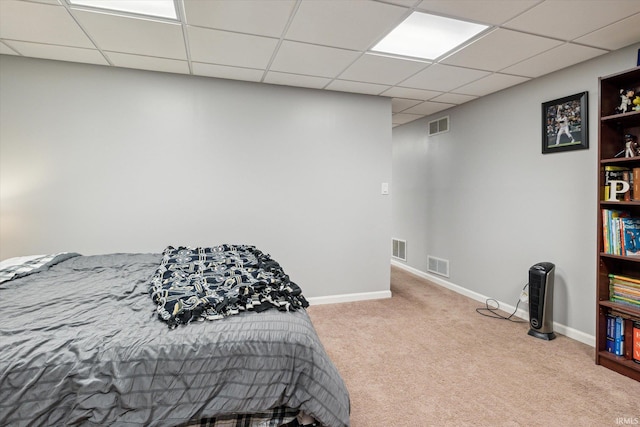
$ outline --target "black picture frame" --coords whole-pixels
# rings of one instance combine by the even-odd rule
[[[589,149],[588,128],[588,92],[587,91],[542,103],[542,154],[561,152],[585,149]]]

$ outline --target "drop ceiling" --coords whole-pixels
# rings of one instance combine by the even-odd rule
[[[0,54],[49,59],[263,83],[391,97],[394,127],[630,45],[640,41],[640,0],[221,0],[176,0],[179,20],[141,19],[73,7],[65,0],[0,0]],[[370,54],[369,50],[414,10],[489,25],[489,29],[466,45],[431,62],[409,60]]]

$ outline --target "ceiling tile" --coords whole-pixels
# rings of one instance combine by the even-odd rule
[[[18,53],[7,44],[0,42],[0,54],[14,55],[18,55]]]
[[[445,64],[462,66],[493,71],[498,71],[530,57],[562,44],[561,41],[504,29],[497,29],[482,37],[463,49],[455,53],[441,62]]]
[[[361,57],[339,76],[343,79],[390,85],[394,85],[419,71],[429,65],[423,62],[406,60],[371,54],[366,54]]]
[[[457,105],[465,103],[477,98],[477,96],[459,94],[455,93],[446,93],[436,97],[430,101],[448,103]]]
[[[393,87],[386,91],[381,94],[381,95],[386,97],[403,98],[419,100],[428,100],[443,93],[442,92],[429,90],[416,89],[400,87]]]
[[[180,20],[144,19],[94,12],[69,5],[66,0],[0,0],[0,54],[15,55],[178,73],[191,73],[196,76],[230,79],[307,88],[378,95],[391,99],[394,126],[471,100],[573,65],[610,51],[632,45],[640,48],[640,0],[174,0],[181,7]],[[365,52],[415,10],[490,25],[495,27],[436,64],[411,62],[392,57],[374,56]]]
[[[295,74],[284,73],[269,71],[264,79],[264,83],[282,85],[302,87],[308,88],[321,89],[325,87],[332,80],[328,78],[308,76]]]
[[[477,96],[482,96],[528,81],[529,79],[525,77],[514,76],[496,73],[456,89],[456,92]]]
[[[400,83],[400,86],[407,87],[430,90],[449,91],[478,79],[486,76],[490,74],[489,72],[445,65],[434,64],[408,79]]]
[[[125,54],[116,52],[105,52],[114,66],[128,68],[142,69],[146,70],[166,72],[188,74],[190,73],[188,62],[179,60],[144,56],[138,55]]]
[[[409,9],[398,6],[373,1],[352,0],[348,1],[332,1],[329,8],[326,1],[302,1],[286,34],[285,39],[349,49],[364,50],[370,48],[384,35],[396,26],[409,13]]]
[[[4,39],[26,41],[89,48],[96,48],[91,41],[76,23],[64,7],[46,4],[7,0],[0,0],[0,38]]]
[[[263,69],[267,66],[278,43],[277,39],[195,27],[188,27],[188,35],[192,61]]]
[[[59,6],[60,4],[58,0],[20,0],[23,1],[27,1],[39,3],[43,3],[52,5],[56,5]]]
[[[401,6],[409,8],[414,7],[421,0],[385,0],[387,4],[388,3],[395,4]]]
[[[393,98],[392,101],[392,113],[398,113],[403,111],[420,103],[420,100],[411,99]]]
[[[241,80],[245,81],[260,82],[265,71],[256,69],[244,68],[228,66],[209,64],[205,63],[193,62],[192,65],[193,74],[196,75],[203,76],[226,79]]]
[[[500,70],[504,73],[530,77],[538,77],[543,75],[587,60],[606,53],[608,51],[574,44],[566,43],[562,45],[523,61],[513,66]]]
[[[237,32],[280,38],[288,22],[295,4],[295,0],[266,0],[218,1],[184,0],[184,4],[187,24],[192,25]]]
[[[523,31],[535,34],[543,34],[548,37],[554,37],[564,40],[572,40],[605,26],[620,20],[634,13],[640,13],[640,1],[634,0],[614,0],[581,2],[571,1],[547,0],[534,7],[521,15],[505,23],[504,27]]]
[[[364,94],[374,95],[378,95],[389,88],[391,86],[368,83],[340,80],[334,80],[325,88],[329,90],[348,92]]]
[[[333,78],[339,74],[360,55],[358,52],[288,41],[284,41],[281,46],[270,68],[271,70],[298,74],[312,75]]]
[[[541,0],[485,0],[481,1],[473,0],[424,0],[418,5],[417,9],[423,11],[435,13],[463,19],[488,24],[499,25],[525,11],[538,3]]]
[[[88,31],[99,48],[108,51],[186,60],[186,53],[181,24],[154,20],[133,18],[81,10],[73,10],[73,14],[84,28]]]
[[[399,125],[408,123],[423,117],[423,115],[415,114],[398,113],[392,115],[392,123],[395,125]]]
[[[104,65],[110,65],[104,57],[98,50],[82,48],[63,46],[17,41],[6,41],[8,45],[25,56],[37,58],[48,59]]]
[[[455,106],[454,104],[440,103],[433,102],[429,101],[426,101],[413,107],[403,111],[403,114],[414,114],[429,115]]]
[[[636,14],[628,18],[579,38],[575,40],[576,42],[611,50],[619,49],[640,41],[640,14]]]

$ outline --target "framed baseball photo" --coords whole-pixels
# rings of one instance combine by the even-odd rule
[[[542,154],[584,149],[588,149],[589,145],[588,136],[588,93],[586,91],[562,98],[546,102],[542,104]]]

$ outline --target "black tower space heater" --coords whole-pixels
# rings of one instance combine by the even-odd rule
[[[527,334],[545,340],[551,340],[556,337],[553,331],[553,304],[554,282],[555,264],[548,262],[542,262],[532,266],[529,270],[529,300],[530,330]]]

